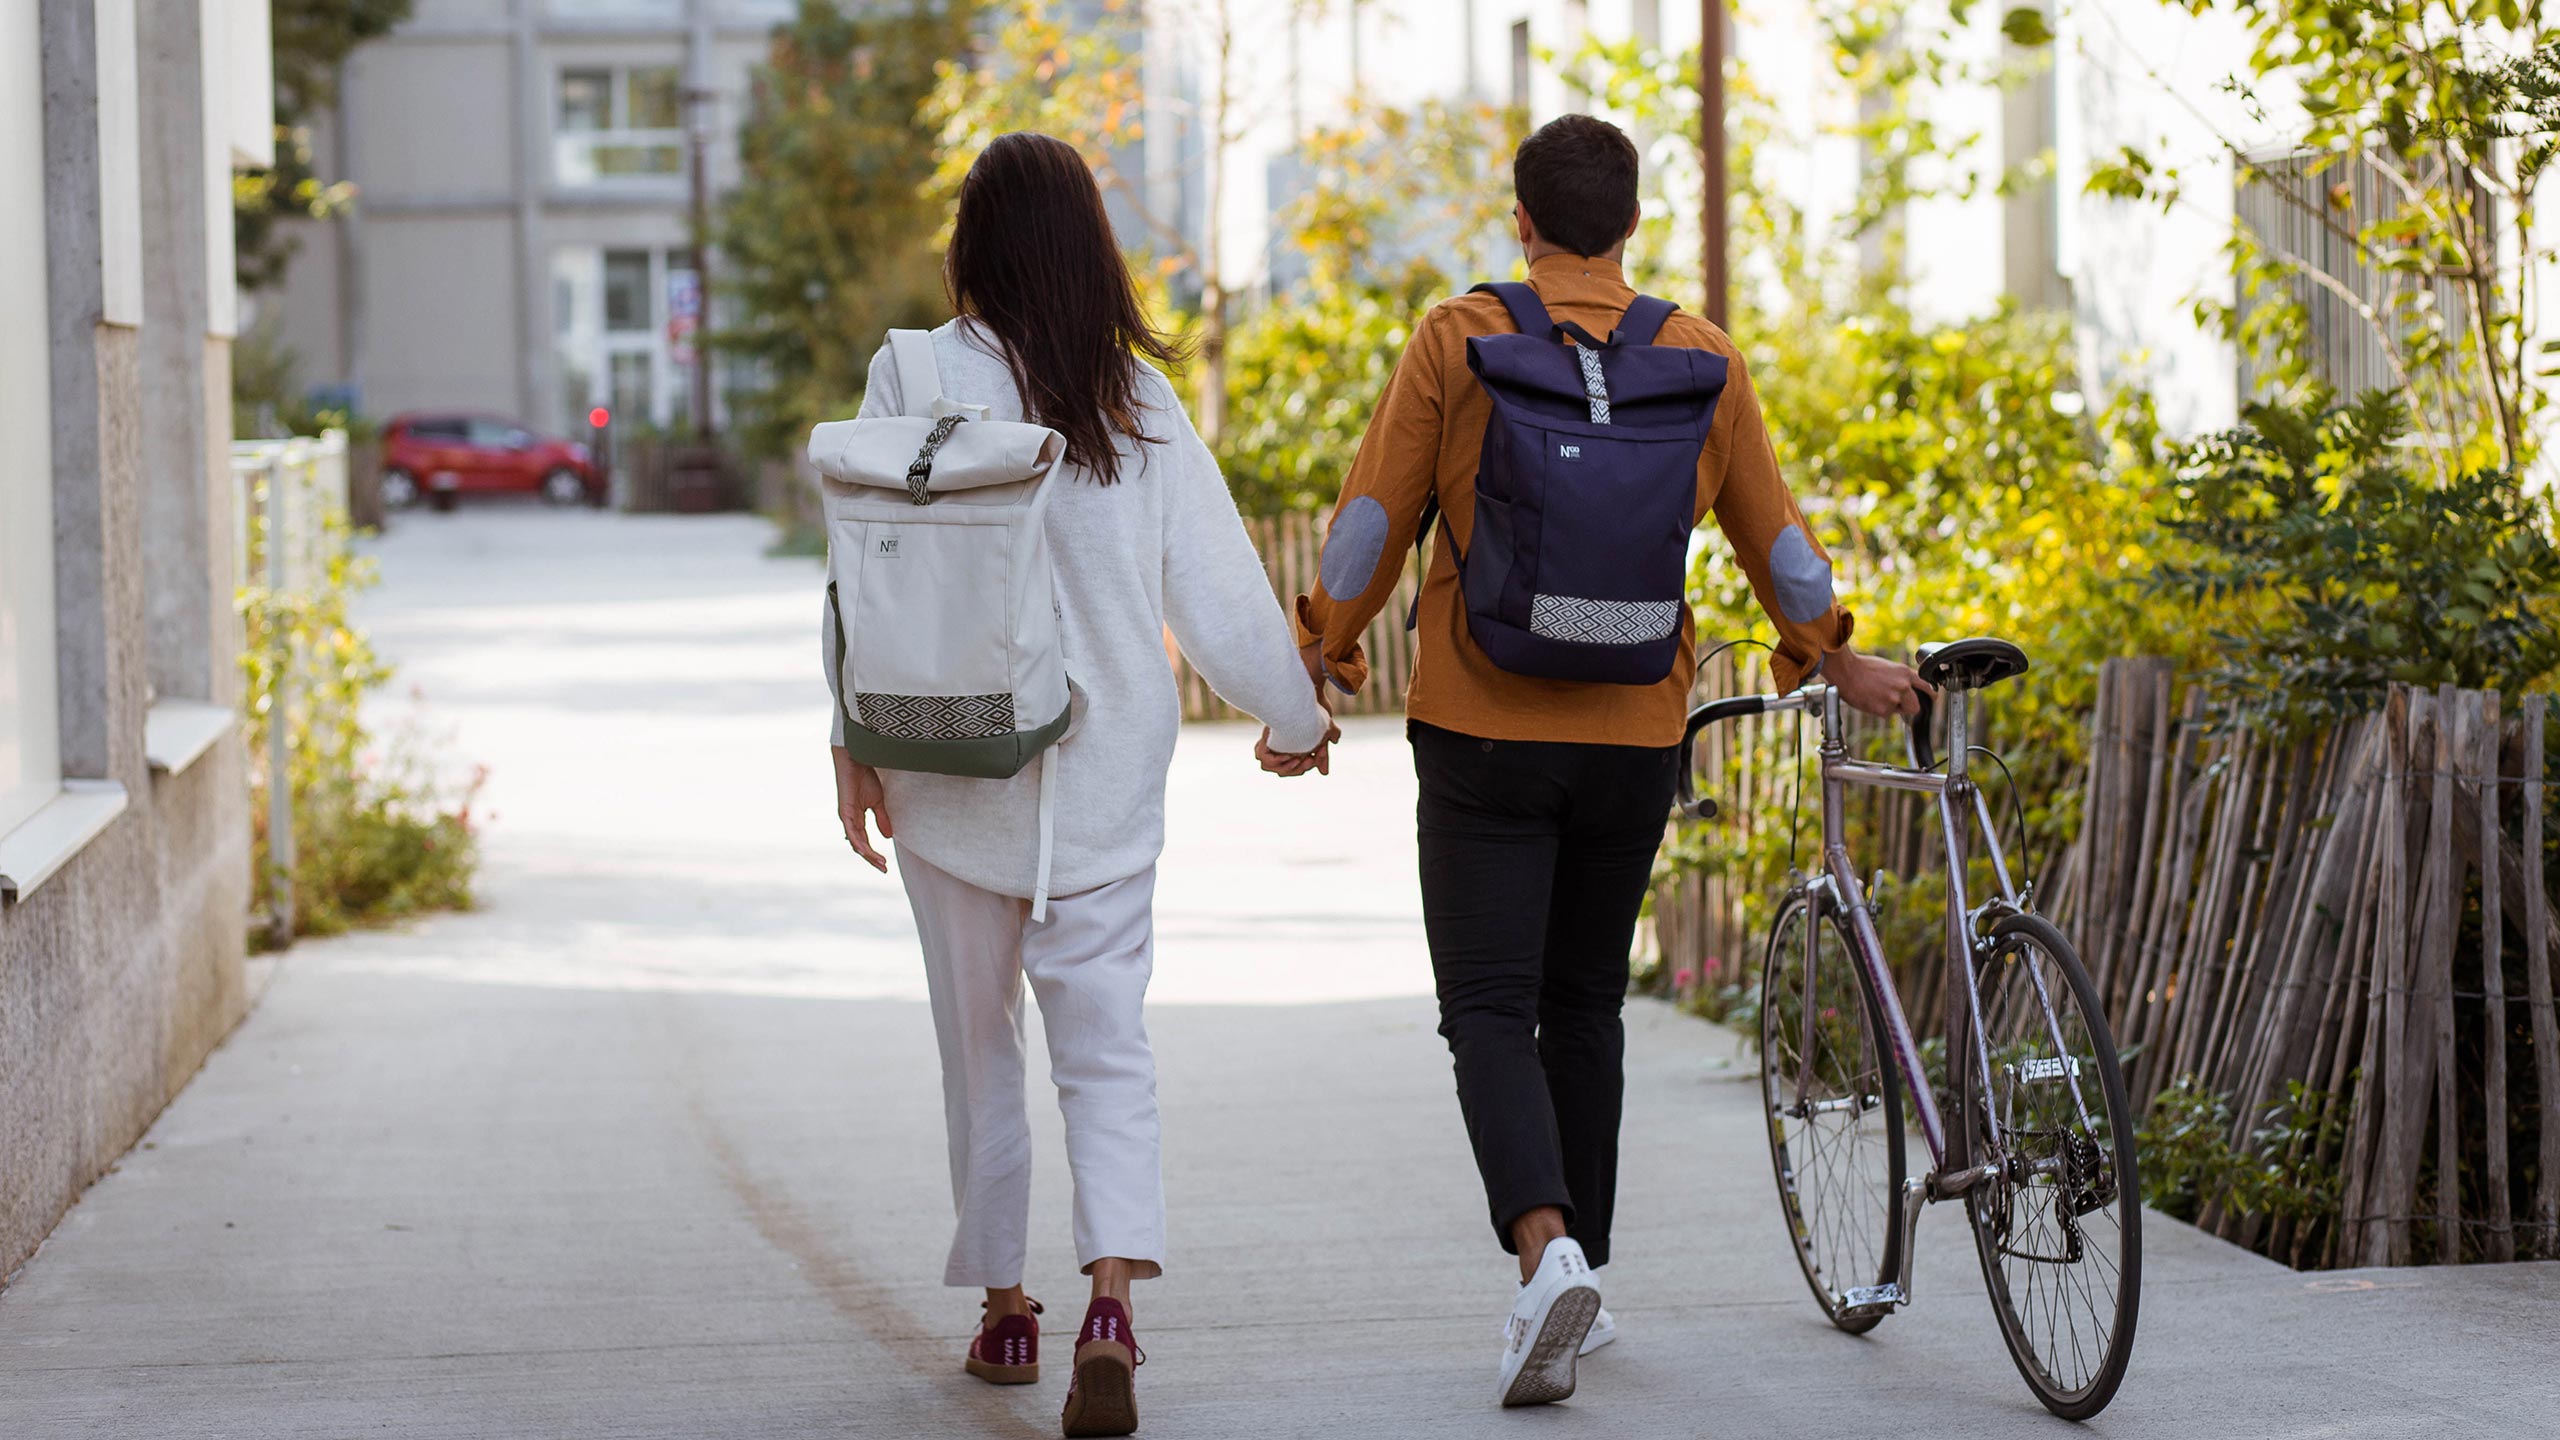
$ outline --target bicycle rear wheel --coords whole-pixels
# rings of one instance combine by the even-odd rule
[[[1978,1162],[2000,1156],[2002,1173],[1966,1192],[1966,1208],[2002,1337],[2023,1378],[2045,1407],[2066,1419],[2084,1420],[2106,1407],[2122,1381],[2135,1337],[2140,1281],[2140,1187],[2133,1137],[2134,1117],[2102,1006],[2069,940],[2041,916],[2012,915],[1994,926],[1980,975],[1983,1033],[1991,1080],[1986,1104],[1977,1099],[1983,1085],[1969,1062],[1955,1080]]]
[[[1905,1172],[1905,1137],[1898,1072],[1886,1058],[1881,1010],[1836,909],[1817,891],[1797,890],[1784,901],[1773,928],[1763,970],[1760,1017],[1762,1081],[1772,1156],[1781,1205],[1806,1280],[1831,1322],[1850,1333],[1863,1333],[1879,1323],[1891,1305],[1866,1292],[1897,1278],[1902,1238],[1893,1219]]]

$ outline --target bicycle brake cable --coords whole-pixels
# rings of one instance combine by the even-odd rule
[[[2041,873],[2029,848],[2033,837],[2027,827],[2023,811],[2023,805],[2017,783],[2005,760],[1995,752],[1980,744],[1970,744],[1967,751],[1987,757],[2002,771],[2012,802],[2014,820],[2018,828],[2018,842],[2022,857],[2030,861],[2025,873],[2030,886]]]

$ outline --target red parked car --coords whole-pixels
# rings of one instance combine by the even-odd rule
[[[439,510],[451,510],[460,495],[468,493],[538,493],[556,504],[605,503],[605,483],[585,444],[538,434],[510,420],[484,415],[448,412],[408,412],[395,417],[385,426],[380,496],[387,509],[407,508],[424,496]]]

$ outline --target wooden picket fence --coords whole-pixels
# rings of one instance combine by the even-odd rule
[[[1371,666],[1370,680],[1357,696],[1334,695],[1334,710],[1345,715],[1400,714],[1416,653],[1416,636],[1405,628],[1405,616],[1419,585],[1414,565],[1406,563],[1393,596],[1364,633],[1362,642]],[[1294,615],[1295,598],[1315,588],[1327,515],[1320,513],[1293,512],[1275,517],[1247,517],[1245,523],[1279,600]],[[1184,720],[1224,720],[1243,717],[1219,698],[1204,677],[1175,651],[1174,658]]]
[[[2205,1212],[2205,1226],[2303,1266],[2560,1257],[2560,1054],[2550,963],[2555,946],[2544,841],[2546,696],[2525,695],[2510,715],[2496,692],[2392,688],[2382,709],[2305,740],[2282,742],[2230,722],[2195,686],[2173,705],[2174,677],[2162,661],[2112,663],[2101,678],[2076,876],[2059,916],[2081,945],[2126,1051],[2138,1108],[2179,1077],[2232,1100],[2236,1142],[2297,1084],[2322,1099],[2343,1125],[2297,1133],[2281,1163],[2299,1176],[2336,1175],[2340,1210],[2334,1225]]]
[[[2559,945],[2546,858],[2545,696],[2505,703],[2495,692],[2393,688],[2381,710],[2302,740],[2274,740],[2153,659],[2106,664],[2092,715],[2080,834],[2037,880],[2041,906],[2078,942],[2125,1054],[2137,1113],[2174,1082],[2230,1100],[2232,1145],[2248,1147],[2274,1104],[2304,1102],[2335,1122],[2289,1128],[2280,1164],[2308,1184],[2335,1184],[2334,1214],[2239,1215],[2208,1206],[2203,1226],[2301,1267],[2560,1257],[2560,1051],[2550,959]],[[1744,721],[1700,747],[1703,772],[1723,777],[1728,802],[1696,865],[1679,868],[1656,889],[1650,921],[1664,966],[1691,993],[1755,977],[1777,878],[1721,863],[1762,826],[1788,824],[1792,717]],[[1936,830],[1926,797],[1851,792],[1859,861],[1905,877],[1939,868]],[[1925,938],[1889,956],[1919,1034],[1942,1028],[1943,949]],[[1710,667],[1701,696],[1731,693],[1733,670]]]

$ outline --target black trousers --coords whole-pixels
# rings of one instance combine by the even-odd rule
[[[1633,933],[1674,796],[1677,748],[1483,740],[1412,721],[1408,726],[1419,783],[1418,822],[1421,891],[1444,1036],[1452,1051],[1460,1103],[1501,1244],[1513,1251],[1510,1223],[1533,1208],[1557,1205],[1594,1266],[1608,1261],[1624,1085],[1622,1013]]]

